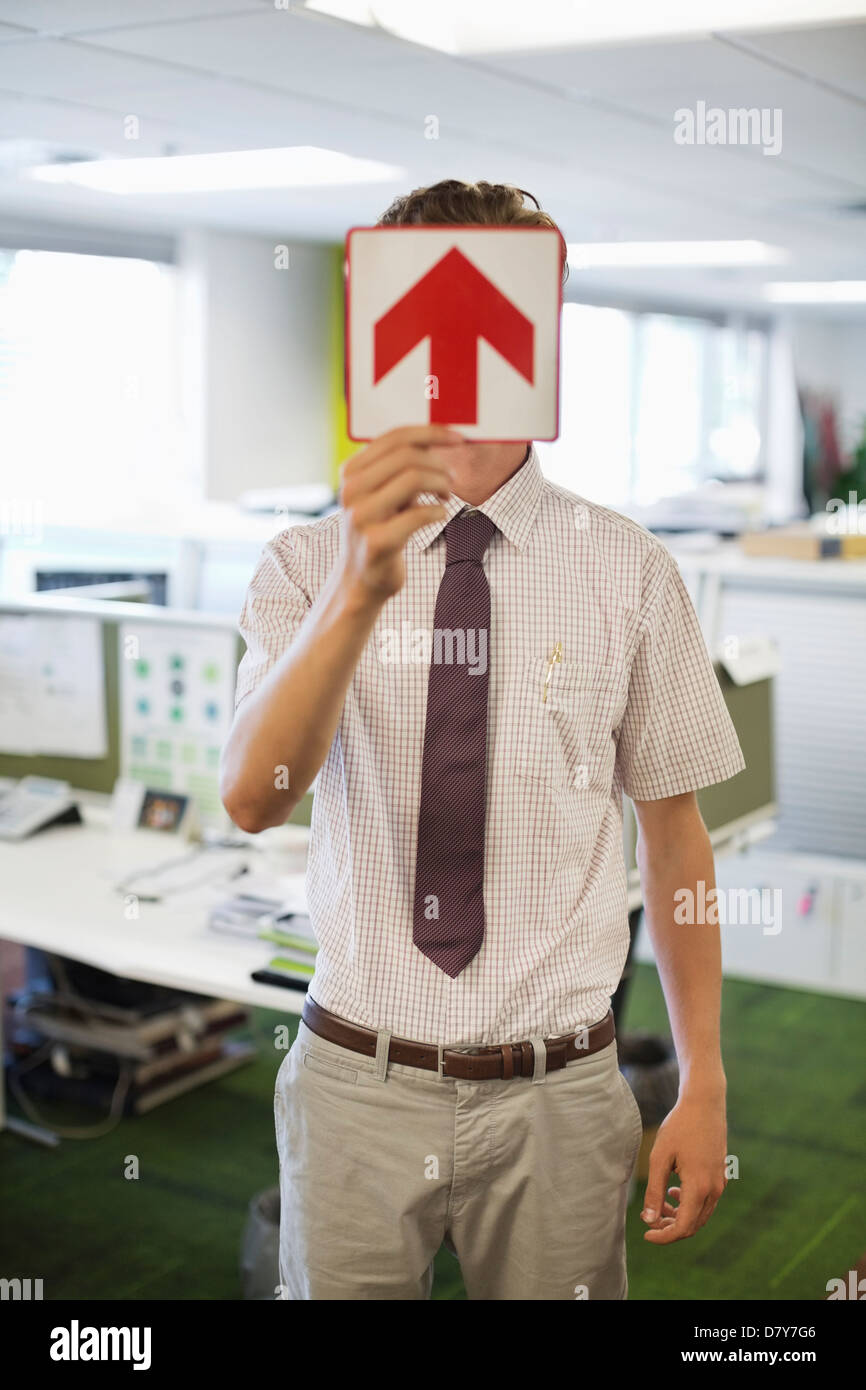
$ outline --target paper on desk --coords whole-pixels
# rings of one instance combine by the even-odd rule
[[[315,950],[315,937],[306,914],[306,899],[303,874],[277,875],[261,872],[246,875],[239,882],[233,895],[218,902],[210,911],[209,926],[216,931],[233,933],[249,937],[259,937],[270,928],[274,931],[291,935],[299,943],[307,940]]]
[[[732,681],[740,686],[767,679],[779,673],[781,662],[779,649],[772,639],[759,636],[727,637],[721,649],[719,659]]]
[[[281,913],[293,912],[306,915],[307,905],[304,873],[280,874],[272,874],[265,872],[251,872],[239,883],[237,891],[248,897],[258,897],[279,903]]]
[[[0,747],[4,752],[32,756],[40,754],[96,759],[105,757],[108,751],[101,630],[98,620],[89,617],[27,614],[0,616]]]

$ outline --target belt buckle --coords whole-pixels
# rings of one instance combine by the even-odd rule
[[[447,1047],[440,1045],[438,1049],[437,1067],[439,1078],[451,1079],[452,1074],[447,1073],[445,1069],[445,1053],[455,1053],[458,1055],[471,1055],[471,1051],[467,1052],[460,1048]]]

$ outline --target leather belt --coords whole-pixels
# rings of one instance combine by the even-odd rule
[[[472,1053],[450,1048],[441,1048],[441,1075],[462,1080],[510,1079],[515,1076],[532,1076],[534,1067],[534,1049],[529,1040],[479,1048]],[[303,1023],[314,1033],[328,1041],[371,1058],[376,1056],[377,1032],[352,1023],[322,1008],[307,993],[302,1012]],[[604,1019],[579,1032],[545,1040],[547,1072],[557,1071],[576,1058],[594,1053],[609,1045],[616,1038],[613,1014],[610,1010]],[[435,1072],[440,1068],[440,1050],[437,1046],[391,1036],[388,1061]]]

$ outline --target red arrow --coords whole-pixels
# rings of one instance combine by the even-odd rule
[[[422,340],[430,337],[429,373],[438,381],[438,397],[430,401],[430,423],[476,424],[478,406],[478,339],[483,338],[529,382],[533,382],[534,325],[457,248],[453,248],[374,324],[374,384],[378,382]]]

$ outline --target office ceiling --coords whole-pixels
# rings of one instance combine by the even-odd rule
[[[5,216],[158,230],[200,225],[306,240],[340,241],[350,225],[371,222],[398,191],[443,177],[503,179],[531,189],[557,218],[569,240],[757,238],[788,249],[793,259],[768,277],[866,279],[866,2],[863,22],[577,49],[454,57],[271,0],[0,0],[0,201]],[[392,184],[329,189],[125,197],[23,180],[18,167],[41,146],[51,154],[122,157],[294,145],[324,146],[397,165],[407,174]],[[579,272],[571,286],[603,295],[612,285],[641,295],[748,303],[768,271]],[[782,109],[782,150],[776,156],[754,146],[679,145],[673,140],[674,112],[702,101],[711,106]],[[139,117],[139,139],[125,139],[124,119]],[[428,138],[432,116],[438,119],[438,139]]]

